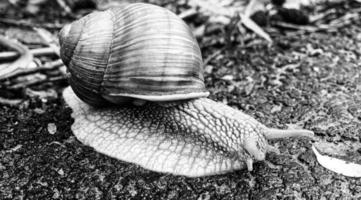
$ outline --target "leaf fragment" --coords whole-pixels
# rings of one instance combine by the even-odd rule
[[[327,169],[328,169],[339,174],[350,177],[361,177],[361,165],[356,163],[350,162],[340,159],[331,157],[326,155],[322,155],[316,148],[315,146],[312,146],[312,150],[316,156],[318,163]]]

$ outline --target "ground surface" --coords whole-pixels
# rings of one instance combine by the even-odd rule
[[[266,162],[256,163],[252,172],[242,170],[222,175],[199,178],[188,178],[152,172],[131,164],[116,160],[100,154],[78,142],[71,132],[70,127],[73,121],[70,116],[71,111],[64,103],[60,94],[64,85],[57,85],[58,97],[53,99],[28,98],[26,106],[18,107],[0,106],[0,199],[361,199],[361,179],[344,177],[326,170],[318,164],[311,150],[311,142],[305,139],[279,140],[271,142],[281,150],[280,156],[272,153],[267,156]],[[223,50],[205,65],[205,80],[212,98],[244,111],[270,127],[288,128],[287,126],[305,128],[315,131],[317,137],[334,143],[359,144],[361,139],[361,79],[360,75],[361,61],[361,20],[356,20],[352,24],[341,28],[336,32],[305,33],[299,32],[276,33],[271,35],[275,42],[272,46],[258,38],[246,45],[236,42],[220,40],[217,30],[200,41],[204,59],[219,50]],[[48,123],[53,123],[57,126],[54,134],[49,133]]]

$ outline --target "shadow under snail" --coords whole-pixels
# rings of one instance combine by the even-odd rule
[[[71,86],[64,90],[63,95],[66,102],[73,110],[72,116],[75,120],[71,130],[81,142],[92,147],[97,151],[112,157],[139,165],[150,170],[194,177],[217,174],[244,168],[252,171],[253,160],[264,161],[267,151],[278,151],[267,143],[267,139],[300,136],[313,137],[313,132],[306,130],[283,130],[268,128],[253,118],[235,109],[207,98],[208,93],[203,82],[202,58],[200,49],[189,27],[173,13],[155,5],[137,3],[90,14],[64,27],[59,34],[62,59],[69,72],[69,82]]]

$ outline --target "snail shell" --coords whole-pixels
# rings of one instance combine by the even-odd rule
[[[101,12],[92,13],[64,27],[59,34],[61,50],[61,58],[71,74],[69,81],[75,93],[84,101],[92,105],[97,106],[105,104],[109,101],[115,103],[122,103],[134,98],[150,101],[174,101],[208,96],[203,80],[202,57],[198,44],[188,26],[172,12],[160,7],[148,4],[137,3],[122,7],[117,7]]]

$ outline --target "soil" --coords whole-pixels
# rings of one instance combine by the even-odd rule
[[[361,199],[361,179],[345,177],[329,171],[318,164],[311,148],[311,141],[303,138],[270,141],[280,149],[280,156],[273,153],[268,154],[265,162],[255,163],[252,173],[244,169],[221,175],[197,178],[190,178],[148,171],[136,165],[127,163],[107,157],[80,143],[73,135],[70,128],[73,121],[70,115],[71,111],[62,100],[61,93],[67,83],[55,83],[51,85],[58,94],[52,98],[27,97],[21,107],[0,106],[0,199],[205,199]],[[295,127],[313,130],[317,137],[333,143],[361,143],[361,79],[360,75],[361,61],[361,17],[333,32],[322,31],[318,32],[286,31],[279,30],[271,33],[274,44],[272,45],[251,33],[252,39],[243,43],[241,35],[234,31],[234,24],[210,28],[199,41],[204,59],[212,57],[205,66],[205,82],[211,94],[210,98],[227,104],[243,111],[270,127],[280,128]],[[40,24],[44,22],[41,17],[25,15]],[[59,14],[53,14],[49,22],[61,21]],[[2,24],[2,31],[10,26]],[[6,16],[16,16],[13,12]],[[197,20],[203,21],[200,15]]]

